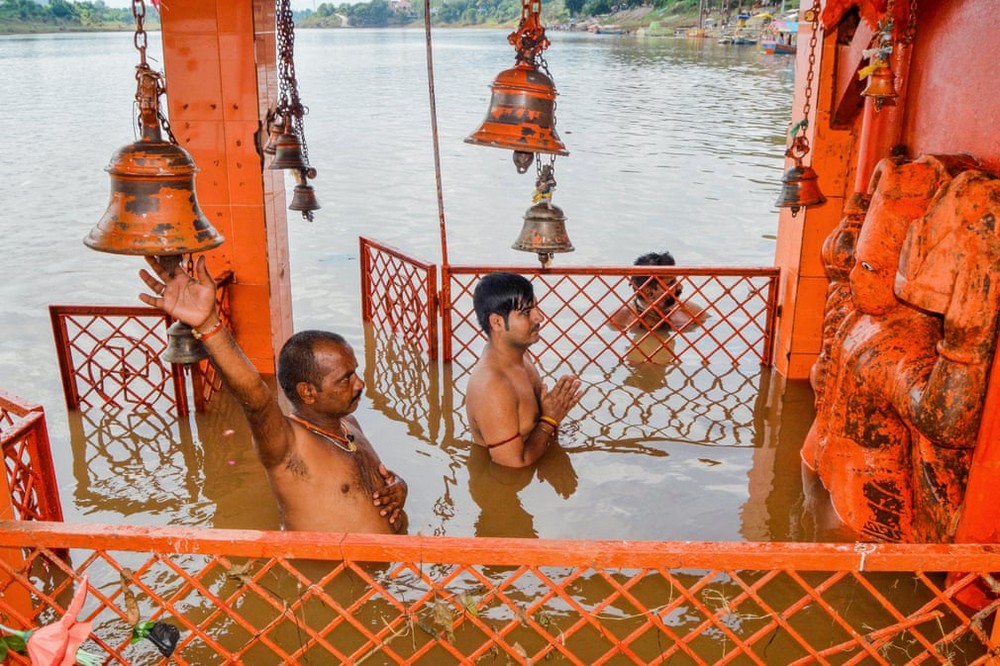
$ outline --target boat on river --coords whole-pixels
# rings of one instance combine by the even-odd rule
[[[759,43],[766,54],[790,55],[796,53],[797,47],[798,21],[786,21],[779,19],[772,22],[762,30]]]

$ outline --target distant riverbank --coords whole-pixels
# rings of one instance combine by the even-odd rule
[[[605,15],[576,18],[575,29],[585,30],[592,25],[615,25],[629,32],[655,24],[665,29],[680,28],[695,25],[697,21],[697,13],[641,7]],[[77,21],[56,21],[0,20],[0,35],[93,32],[133,31],[136,27],[131,20],[84,24]],[[303,28],[330,29],[346,28],[337,17],[324,17],[310,16],[298,21],[297,26]],[[462,28],[515,29],[517,23],[501,24],[471,24],[457,22],[445,24],[435,24],[434,28]],[[159,31],[159,23],[151,16],[144,26],[149,31]],[[416,20],[402,27],[423,28],[423,20]],[[550,25],[548,29],[559,29],[557,25]]]

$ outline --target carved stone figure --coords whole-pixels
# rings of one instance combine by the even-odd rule
[[[854,249],[854,263],[849,276],[850,302],[831,291],[822,353],[812,375],[817,397],[817,415],[803,448],[803,462],[822,480],[838,517],[860,538],[894,541],[948,540],[953,537],[978,426],[996,334],[1000,248],[992,215],[1000,213],[999,182],[961,158],[927,156],[911,163],[883,159],[873,174],[870,204]]]

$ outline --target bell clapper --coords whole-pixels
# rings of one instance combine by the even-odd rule
[[[523,174],[527,172],[534,160],[534,154],[530,152],[520,151],[514,151],[512,154],[512,159],[518,173]]]

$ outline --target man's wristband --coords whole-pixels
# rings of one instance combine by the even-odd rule
[[[558,429],[560,423],[553,418],[545,415],[539,417],[539,422],[544,422],[550,425],[554,428]]]
[[[192,334],[198,341],[204,341],[222,330],[223,326],[222,320],[218,319],[214,325],[204,332],[199,331],[197,328],[192,328]]]

